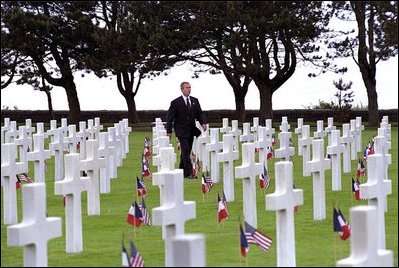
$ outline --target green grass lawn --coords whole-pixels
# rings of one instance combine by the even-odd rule
[[[124,160],[122,167],[118,168],[118,178],[111,180],[111,193],[101,195],[101,216],[87,216],[86,192],[82,196],[83,253],[67,254],[65,250],[65,222],[62,196],[54,196],[54,160],[47,160],[47,209],[49,217],[62,217],[63,236],[48,241],[48,266],[121,266],[121,239],[124,235],[127,250],[129,239],[132,239],[145,261],[145,266],[164,266],[164,242],[161,237],[161,227],[156,226],[135,228],[128,224],[125,219],[131,203],[136,197],[136,177],[141,171],[141,157],[145,136],[151,136],[150,132],[133,131],[130,135],[130,152]],[[184,200],[196,201],[196,218],[187,222],[185,226],[186,233],[203,233],[205,237],[207,266],[276,266],[276,228],[275,211],[265,211],[265,195],[273,192],[275,187],[274,174],[274,159],[268,167],[272,180],[270,188],[262,191],[257,184],[257,203],[258,229],[273,239],[273,244],[268,252],[264,253],[254,245],[251,245],[246,259],[240,256],[238,219],[243,217],[242,190],[242,179],[235,180],[235,201],[228,204],[230,218],[217,225],[217,192],[221,190],[221,183],[215,184],[208,196],[203,196],[201,189],[201,180],[184,180]],[[335,266],[337,260],[348,257],[350,253],[350,239],[342,242],[337,233],[333,232],[332,215],[334,202],[338,202],[344,216],[349,220],[349,208],[358,205],[366,205],[368,201],[355,201],[351,191],[351,174],[342,174],[342,191],[331,192],[331,170],[326,172],[326,221],[313,221],[312,177],[302,177],[302,157],[295,155],[294,160],[294,181],[297,189],[303,189],[304,203],[295,214],[296,266]],[[388,211],[385,215],[386,233],[386,248],[394,251],[394,265],[398,266],[398,158],[397,128],[392,128],[392,163],[389,167],[389,178],[392,182],[392,194],[388,196]],[[1,266],[23,266],[23,247],[7,247],[7,230],[3,223],[3,211],[1,221]],[[157,186],[153,186],[150,179],[144,179],[148,192],[145,202],[149,210],[159,205],[159,190]],[[363,148],[373,135],[377,134],[377,129],[366,129],[363,133]],[[21,191],[18,189],[18,220],[22,221],[22,208]],[[352,161],[352,174],[356,172],[357,161]],[[29,174],[33,176],[33,166],[31,162]],[[294,142],[297,147],[297,135],[293,133]],[[235,166],[241,165],[241,160],[237,160]],[[3,198],[1,202],[3,208]]]

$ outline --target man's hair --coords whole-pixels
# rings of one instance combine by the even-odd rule
[[[185,84],[189,84],[189,82],[185,82],[187,81],[183,82],[180,84],[180,88],[182,89]]]

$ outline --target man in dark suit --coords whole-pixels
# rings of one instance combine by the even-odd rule
[[[179,168],[184,170],[184,177],[193,178],[192,173],[192,165],[190,156],[193,144],[194,136],[197,137],[202,133],[195,125],[195,120],[199,121],[204,131],[206,130],[206,123],[204,114],[197,98],[190,96],[191,90],[191,85],[187,82],[182,82],[180,86],[183,95],[175,99],[171,103],[167,115],[166,131],[168,136],[171,137],[172,129],[172,125],[173,125],[176,137],[180,140],[181,156]]]

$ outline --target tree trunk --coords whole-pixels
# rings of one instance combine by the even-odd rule
[[[239,122],[240,123],[244,123],[246,119],[245,99],[245,95],[243,98],[241,95],[242,94],[237,94],[235,90],[234,90],[236,109],[236,117]]]
[[[356,20],[358,25],[358,38],[359,42],[358,51],[358,65],[367,91],[368,99],[368,119],[369,127],[377,127],[379,122],[378,105],[378,101],[376,89],[376,55],[374,51],[374,25],[373,23],[375,14],[373,6],[369,6],[369,10],[367,10],[367,3],[362,1],[356,2],[351,1],[351,4],[356,16]],[[369,18],[367,18],[366,13],[369,13]],[[366,25],[366,19],[367,21],[367,28]]]
[[[371,78],[366,75],[363,75],[363,80],[367,90],[368,102],[368,121],[369,127],[378,127],[379,121],[378,100],[378,98],[376,88],[376,83],[375,79]]]
[[[259,112],[260,122],[265,122],[266,119],[272,119],[273,121],[273,117],[272,98],[272,90],[265,85],[260,85],[262,86],[257,85],[260,95],[260,110]],[[263,123],[260,125],[264,125]]]
[[[78,125],[79,122],[81,118],[81,112],[80,105],[76,89],[76,86],[72,79],[68,79],[64,84],[65,92],[66,90],[67,97],[70,113],[68,119],[69,123]],[[95,101],[94,98],[93,101]]]
[[[44,91],[47,97],[48,106],[50,118],[53,120],[55,119],[54,111],[53,108],[52,103],[51,92],[46,90],[47,91]]]
[[[125,97],[126,100],[128,109],[128,117],[129,123],[135,123],[140,122],[137,112],[134,98]]]

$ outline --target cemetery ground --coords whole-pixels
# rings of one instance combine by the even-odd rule
[[[123,166],[118,168],[118,178],[111,180],[111,193],[101,195],[101,216],[87,216],[86,192],[82,194],[82,212],[83,252],[70,254],[65,253],[65,218],[62,195],[54,195],[54,158],[47,161],[46,185],[47,191],[47,211],[49,217],[61,217],[63,235],[48,242],[48,266],[121,266],[121,241],[124,236],[125,245],[129,252],[129,240],[132,239],[143,258],[147,267],[165,266],[164,255],[165,244],[162,238],[161,227],[143,225],[139,228],[135,228],[126,222],[126,217],[132,201],[136,198],[136,177],[141,175],[141,157],[145,136],[152,136],[149,131],[138,131],[133,128],[130,137],[130,150],[123,162]],[[201,191],[201,176],[196,180],[184,180],[184,201],[196,201],[196,218],[185,223],[185,233],[203,233],[205,237],[206,266],[276,266],[276,226],[275,211],[265,211],[265,195],[274,192],[275,183],[274,164],[277,159],[273,159],[267,163],[272,180],[269,189],[259,189],[257,179],[257,204],[258,230],[272,238],[274,243],[266,254],[251,243],[246,259],[240,255],[239,218],[243,222],[242,179],[235,179],[235,202],[228,202],[229,218],[217,224],[217,193],[221,194],[222,182],[216,184],[205,197]],[[349,207],[368,204],[366,200],[356,201],[351,191],[351,179],[356,173],[357,161],[351,161],[351,174],[342,172],[342,191],[331,191],[331,169],[326,171],[326,220],[313,221],[312,176],[302,177],[302,157],[297,155],[297,135],[292,133],[295,149],[293,178],[297,189],[303,189],[304,203],[295,214],[295,245],[297,266],[336,266],[336,261],[350,256],[350,238],[343,242],[333,230],[332,216],[334,202],[338,204],[345,218],[350,222]],[[392,163],[389,167],[389,178],[392,182],[392,194],[388,195],[388,210],[385,214],[386,248],[394,251],[394,265],[398,266],[398,128],[392,127],[391,151]],[[23,266],[23,247],[7,247],[7,232],[2,213],[1,238],[1,266]],[[152,185],[151,178],[145,178],[144,181],[148,191],[145,202],[152,216],[151,209],[159,205],[159,187]],[[364,148],[373,135],[377,135],[377,129],[365,128],[362,139]],[[18,222],[22,221],[22,209],[21,190],[18,190]],[[33,163],[30,163],[29,174],[33,176]],[[240,159],[235,161],[235,166],[241,165],[241,150]],[[178,165],[180,152],[176,151],[177,155],[176,167]],[[172,142],[176,149],[174,136],[172,136]],[[156,173],[156,167],[152,167],[151,171]],[[222,165],[220,165],[220,175],[222,176]],[[3,197],[0,203],[3,209]],[[358,153],[358,157],[362,157],[362,153]],[[312,127],[311,134],[316,129]],[[367,180],[363,177],[362,182]]]

